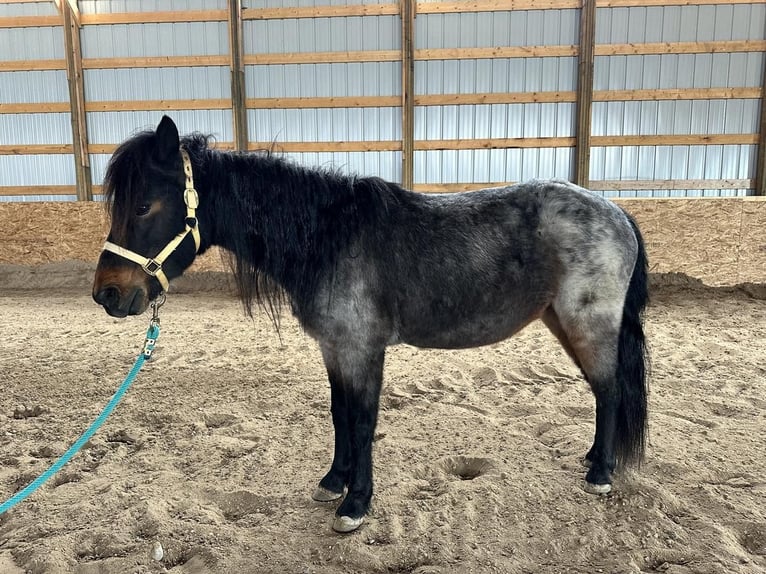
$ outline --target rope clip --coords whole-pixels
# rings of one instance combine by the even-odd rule
[[[166,296],[163,291],[151,304],[152,310],[152,318],[147,333],[142,353],[145,359],[147,360],[151,359],[160,330],[160,325],[159,310],[166,301]]]

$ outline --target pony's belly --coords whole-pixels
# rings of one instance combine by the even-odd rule
[[[532,321],[540,317],[543,308],[520,316],[516,314],[504,315],[499,313],[491,314],[477,314],[469,318],[463,318],[446,323],[441,316],[438,320],[421,315],[420,320],[414,318],[399,329],[399,338],[401,342],[418,347],[426,348],[459,349],[477,347],[496,343],[508,338],[521,330]]]

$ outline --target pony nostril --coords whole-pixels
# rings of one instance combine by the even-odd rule
[[[93,297],[96,302],[101,305],[106,307],[111,306],[116,303],[119,299],[120,294],[118,288],[114,286],[107,286],[96,293]]]

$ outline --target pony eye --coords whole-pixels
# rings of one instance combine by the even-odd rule
[[[136,209],[136,215],[140,217],[148,214],[151,208],[151,204],[140,204]]]

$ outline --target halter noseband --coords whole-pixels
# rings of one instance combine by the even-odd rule
[[[162,264],[176,249],[189,233],[191,233],[196,247],[195,253],[199,251],[200,245],[200,236],[198,222],[195,211],[199,204],[198,194],[194,187],[192,165],[187,151],[181,146],[180,151],[183,162],[184,171],[186,178],[184,194],[184,201],[187,207],[185,222],[185,229],[175,237],[153,258],[148,258],[108,241],[104,245],[103,250],[112,252],[137,264],[150,276],[156,277],[165,292],[169,287],[169,282],[162,268]]]

